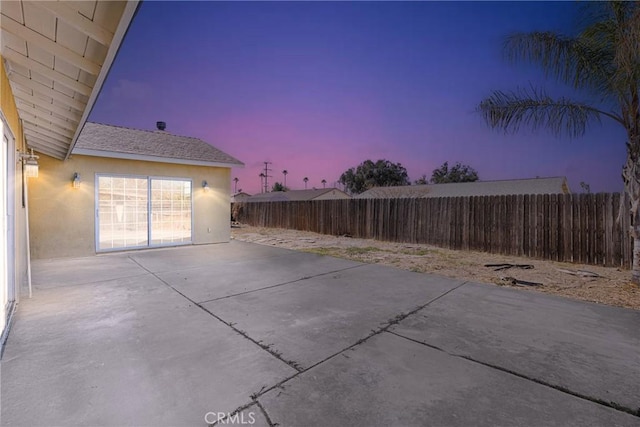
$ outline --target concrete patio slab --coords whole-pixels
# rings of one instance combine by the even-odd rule
[[[35,298],[22,300],[1,363],[1,424],[6,425],[66,425],[161,426],[206,425],[206,414],[227,414],[226,425],[239,416],[263,426],[278,423],[282,426],[373,425],[640,425],[640,417],[624,412],[633,412],[638,394],[638,312],[569,301],[545,295],[467,283],[451,279],[245,243],[219,244],[103,255],[82,259],[34,262]]]
[[[462,359],[388,333],[382,333],[306,372],[261,396],[259,400],[273,423],[282,426],[481,426],[601,426],[605,425],[638,426],[638,418],[470,361]]]
[[[587,303],[536,293],[479,284],[467,284],[389,329],[397,334],[440,348],[450,353],[466,356],[586,396],[640,411],[640,385],[636,379],[640,378],[640,312],[632,310]]]
[[[192,268],[157,274],[158,277],[192,300],[200,303],[258,289],[292,282],[307,278],[338,271],[362,265],[361,263],[328,257],[291,251],[291,252],[273,257],[253,259],[250,263],[246,261],[224,261],[216,260],[203,267]]]
[[[296,252],[290,250],[265,246],[232,240],[228,243],[194,246],[186,246],[178,248],[165,248],[131,252],[127,255],[147,270],[154,273],[171,272],[177,270],[208,266],[213,262],[220,261],[244,262],[289,255]]]
[[[414,310],[460,285],[463,281],[410,272],[369,264],[335,273],[311,278],[307,280],[205,303],[203,307],[255,340],[271,346],[271,350],[281,354],[285,360],[294,362],[301,368],[307,368],[344,349],[378,329],[400,314]]]
[[[32,284],[34,289],[42,289],[81,284],[129,277],[147,273],[124,254],[110,254],[99,256],[91,257],[41,260],[37,260],[32,263]]]
[[[211,411],[229,412],[251,401],[250,394],[289,376],[295,371],[184,298],[150,274],[122,279],[39,291],[32,300],[23,300],[2,361],[2,424],[7,425],[204,425],[204,415]]]

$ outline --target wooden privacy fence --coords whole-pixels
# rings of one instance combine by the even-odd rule
[[[255,226],[272,227],[310,231],[325,234],[377,239],[386,241],[430,244],[451,249],[476,250],[499,254],[525,256],[559,261],[630,268],[632,257],[632,240],[629,235],[630,219],[626,203],[618,223],[621,194],[567,194],[456,197],[442,198],[361,199],[306,201],[238,203],[232,208],[238,222]]]

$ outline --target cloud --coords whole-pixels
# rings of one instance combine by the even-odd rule
[[[121,79],[116,82],[115,86],[111,88],[109,94],[113,102],[117,103],[125,101],[128,102],[144,102],[150,99],[153,93],[152,87],[148,84],[143,82],[138,82],[125,79]]]

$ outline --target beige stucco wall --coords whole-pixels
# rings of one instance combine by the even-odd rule
[[[31,254],[34,259],[87,256],[96,253],[95,236],[95,174],[113,174],[147,176],[188,178],[193,180],[193,244],[202,244],[228,242],[230,238],[230,202],[231,168],[222,168],[135,161],[75,155],[63,162],[41,154],[39,161],[40,165],[39,178],[29,180],[30,227],[31,227]],[[79,189],[72,188],[72,178],[76,172],[80,174],[82,183]],[[210,190],[205,192],[201,185],[204,179],[208,182]]]
[[[0,54],[0,109],[5,117],[12,132],[16,140],[16,149],[24,149],[24,144],[23,135],[17,108],[8,77],[7,77],[2,57]]]

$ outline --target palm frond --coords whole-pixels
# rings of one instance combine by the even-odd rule
[[[613,1],[600,4],[598,8],[599,13],[597,21],[588,25],[580,35],[581,40],[588,40],[593,46],[597,46],[600,50],[609,52],[611,75],[609,83],[611,93],[616,95],[616,100],[621,107],[624,116],[628,116],[630,121],[640,120],[638,101],[640,94],[640,2],[625,2]]]
[[[478,110],[490,127],[501,129],[509,133],[518,131],[523,126],[535,131],[544,127],[556,135],[566,134],[571,137],[578,137],[584,134],[588,123],[593,120],[600,122],[602,116],[607,116],[621,123],[621,118],[614,114],[600,110],[587,104],[573,101],[565,98],[551,99],[542,91],[533,89],[525,90],[520,89],[514,92],[495,91],[478,105]]]
[[[589,43],[588,39],[569,37],[549,32],[533,32],[531,33],[516,33],[507,37],[504,44],[504,52],[508,60],[516,62],[522,61],[540,66],[547,76],[552,77],[577,89],[587,88],[600,94],[610,94],[609,82],[613,71],[611,66],[612,60],[612,52],[595,44]]]

